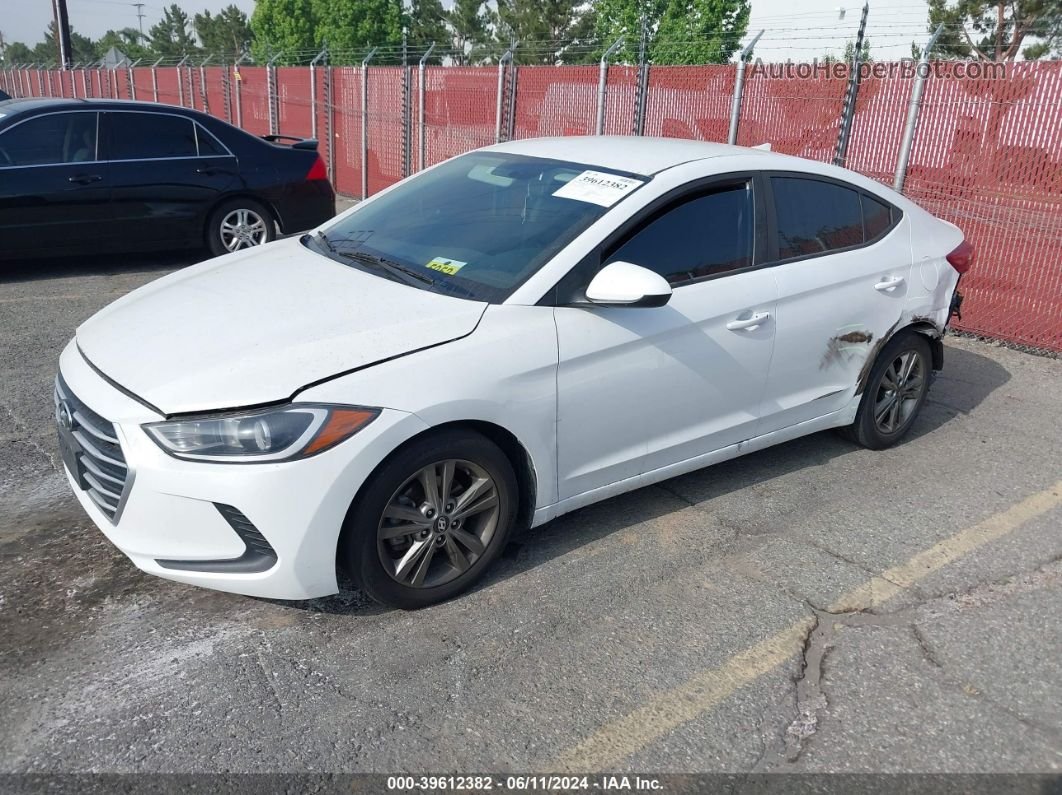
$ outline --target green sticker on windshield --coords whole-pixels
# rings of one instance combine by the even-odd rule
[[[454,275],[468,262],[464,262],[442,257],[435,257],[425,265],[427,268],[433,270],[449,275]]]

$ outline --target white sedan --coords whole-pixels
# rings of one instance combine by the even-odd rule
[[[497,558],[512,533],[614,495],[822,429],[841,428],[859,445],[884,449],[910,430],[943,358],[942,336],[959,299],[956,286],[974,255],[962,232],[876,182],[840,168],[758,150],[682,140],[586,137],[518,141],[471,152],[409,178],[305,236],[218,258],[164,277],[116,301],[83,324],[62,355],[55,395],[61,450],[73,492],[105,535],[140,568],[163,578],[244,594],[290,600],[336,593],[337,566],[380,602],[411,609],[451,597],[472,585]]]

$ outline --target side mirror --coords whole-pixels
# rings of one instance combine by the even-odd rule
[[[587,287],[586,294],[588,300],[594,304],[609,306],[644,307],[659,307],[667,304],[672,294],[672,290],[666,279],[651,270],[629,262],[618,261],[610,263],[600,270]]]

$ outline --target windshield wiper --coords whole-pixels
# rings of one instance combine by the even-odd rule
[[[435,282],[432,278],[392,260],[362,251],[354,251],[352,252],[337,252],[342,256],[368,265],[380,267],[393,274],[400,274],[429,286],[434,286]]]

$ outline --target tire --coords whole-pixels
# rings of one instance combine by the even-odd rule
[[[276,223],[273,214],[261,203],[249,198],[236,198],[222,202],[211,214],[207,224],[206,241],[213,255],[218,256],[272,241],[276,238]]]
[[[932,369],[932,356],[929,342],[923,335],[912,331],[900,332],[884,346],[873,366],[854,423],[842,431],[847,438],[869,449],[880,450],[896,444],[910,430],[923,406],[928,392]],[[903,397],[898,402],[895,397],[897,384]],[[906,378],[902,373],[909,367]]]
[[[339,560],[352,580],[376,601],[396,608],[415,609],[450,599],[475,584],[503,550],[515,521],[518,502],[518,484],[510,461],[494,443],[475,432],[456,430],[443,431],[418,439],[386,460],[366,483],[346,519],[340,541]],[[435,499],[427,492],[433,482],[438,494],[448,478],[451,485],[449,499]]]

